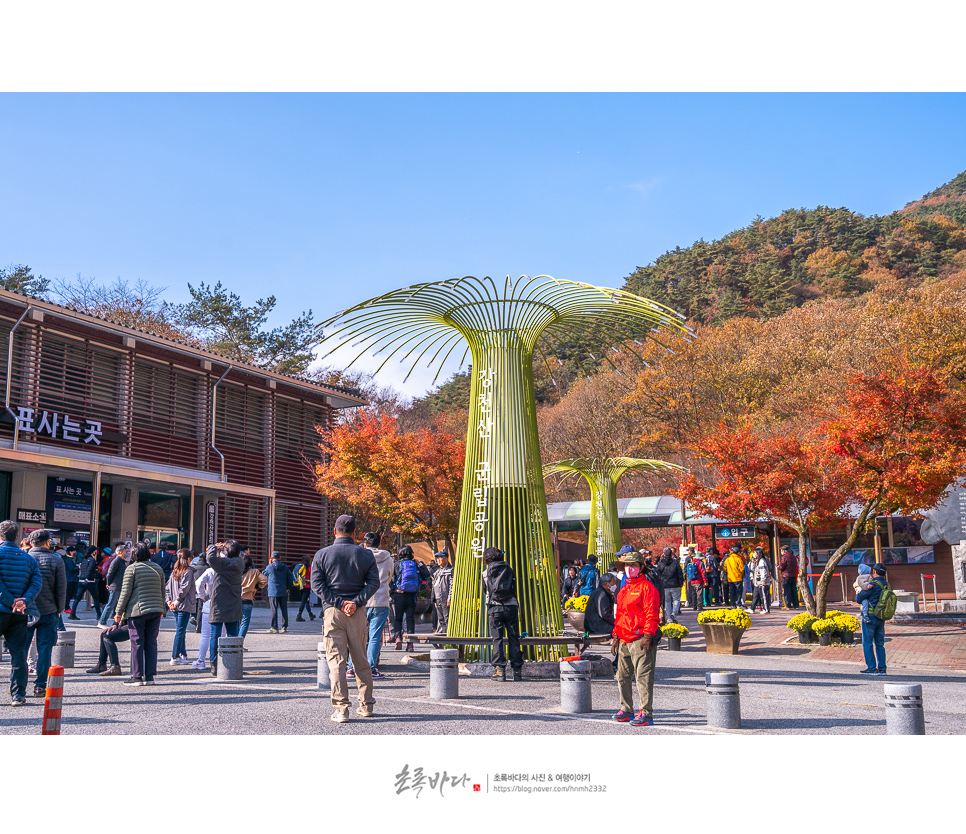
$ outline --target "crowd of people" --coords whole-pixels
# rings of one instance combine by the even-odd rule
[[[125,686],[153,686],[158,670],[158,639],[162,617],[173,614],[175,628],[170,664],[206,669],[205,655],[213,675],[217,674],[218,643],[222,634],[245,639],[257,591],[265,588],[271,612],[271,633],[288,631],[287,597],[292,586],[300,591],[299,621],[306,610],[312,620],[311,592],[322,604],[323,636],[331,687],[332,721],[349,721],[349,679],[357,680],[360,718],[374,715],[373,680],[383,677],[378,668],[383,631],[392,616],[392,638],[400,651],[405,636],[414,634],[417,597],[423,594],[432,607],[434,634],[446,634],[455,576],[446,551],[437,553],[431,568],[417,563],[411,546],[403,545],[394,557],[380,547],[381,535],[367,532],[362,546],[355,543],[355,518],[344,514],[337,519],[333,544],[304,559],[293,572],[274,551],[266,568],[258,572],[247,549],[232,539],[212,545],[196,557],[187,547],[174,553],[140,542],[103,549],[85,548],[79,565],[68,549],[54,551],[48,530],[36,530],[17,547],[18,525],[12,521],[0,522],[0,632],[10,652],[12,706],[26,704],[29,647],[36,641],[34,696],[44,697],[56,632],[64,628],[63,613],[75,618],[83,593],[91,594],[101,630],[98,663],[86,673],[122,677],[118,643],[130,642],[131,671]],[[736,544],[722,560],[714,547],[701,555],[691,546],[682,560],[668,547],[659,558],[625,545],[601,576],[595,555],[569,569],[561,582],[563,597],[587,596],[586,632],[610,638],[621,709],[612,718],[638,726],[653,725],[653,685],[661,622],[677,622],[683,587],[687,603],[695,612],[715,603],[768,612],[771,605],[772,564],[760,546],[745,554]],[[515,573],[497,547],[484,550],[482,582],[496,678],[519,682],[523,669]],[[856,600],[862,604],[863,642],[868,674],[885,674],[883,620],[876,617],[885,582],[885,566],[877,565],[859,575]],[[779,561],[786,607],[797,608],[797,559],[789,548],[782,548]],[[192,620],[200,634],[197,661],[189,660],[185,637]],[[101,610],[97,577],[103,577],[106,596]],[[633,710],[633,689],[636,682],[640,707]]]
[[[724,605],[743,609],[751,613],[758,611],[769,613],[772,606],[773,562],[762,546],[744,547],[736,544],[731,546],[726,556],[722,558],[716,546],[712,545],[702,554],[693,546],[687,548],[683,560],[668,546],[658,558],[647,548],[636,551],[626,544],[615,556],[620,557],[628,553],[637,552],[644,558],[643,569],[660,593],[667,620],[675,624],[681,609],[683,589],[685,602],[691,610],[698,612],[711,605]],[[600,579],[596,556],[591,555],[568,567],[561,581],[561,597],[564,604],[568,599],[589,595],[596,587]],[[789,546],[783,545],[780,551],[778,568],[781,581],[783,606],[789,609],[797,609],[799,605],[797,582],[799,567],[798,559]],[[619,563],[612,561],[608,567],[611,572],[620,575]]]

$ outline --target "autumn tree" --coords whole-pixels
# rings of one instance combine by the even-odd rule
[[[878,513],[912,515],[936,504],[966,466],[966,396],[948,372],[916,366],[900,355],[890,360],[886,369],[874,374],[853,374],[845,402],[838,415],[820,425],[819,431],[827,436],[828,447],[843,463],[842,476],[852,498],[861,508],[844,543],[831,555],[815,590],[819,611],[823,613],[826,592],[834,571],[845,554],[853,547],[860,533],[871,525]]]
[[[806,554],[810,528],[838,517],[849,495],[841,458],[833,453],[822,436],[791,430],[781,434],[767,428],[755,428],[750,419],[734,429],[721,425],[697,443],[695,464],[674,493],[705,514],[730,521],[765,519],[798,534],[800,554]],[[824,588],[814,600],[808,586],[806,559],[799,558],[798,586],[809,612],[824,611]]]
[[[466,442],[439,425],[406,431],[400,429],[397,418],[386,413],[360,411],[353,421],[325,429],[320,444],[323,462],[316,466],[316,489],[331,499],[364,508],[394,530],[425,541],[438,551],[441,539],[450,555],[455,556],[455,537],[458,527]]]

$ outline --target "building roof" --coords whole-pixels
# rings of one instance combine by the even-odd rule
[[[184,341],[157,335],[151,332],[115,323],[107,319],[78,310],[72,307],[0,289],[0,299],[5,299],[18,306],[26,305],[61,317],[72,318],[89,326],[133,337],[172,350],[223,365],[227,365],[253,375],[284,382],[287,384],[321,393],[329,397],[333,408],[352,408],[366,403],[358,391],[333,385],[326,385],[302,379],[298,377],[265,369],[249,363],[236,361],[222,355],[193,345]]]

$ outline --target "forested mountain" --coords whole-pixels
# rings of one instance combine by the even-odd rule
[[[702,323],[719,323],[737,316],[767,319],[813,299],[852,298],[870,290],[885,272],[914,285],[928,283],[962,268],[966,239],[966,171],[947,184],[891,215],[866,217],[844,208],[789,209],[773,219],[755,218],[751,224],[710,243],[700,240],[686,249],[677,248],[659,257],[652,266],[640,267],[626,279],[625,289],[665,304]]]

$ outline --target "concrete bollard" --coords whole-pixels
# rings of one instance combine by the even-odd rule
[[[61,726],[64,672],[63,666],[53,665],[49,668],[42,726],[42,735],[59,735]]]
[[[707,726],[725,729],[741,729],[741,724],[739,687],[738,672],[706,672],[707,708]]]
[[[430,681],[429,698],[434,699],[448,699],[459,698],[459,676],[458,657],[459,653],[457,649],[431,649],[430,654]]]
[[[921,684],[884,684],[884,692],[887,735],[925,735],[925,725]]]
[[[57,633],[56,644],[52,649],[51,658],[51,665],[58,665],[64,668],[74,668],[76,631],[62,631]]]
[[[318,642],[318,658],[317,685],[318,689],[327,691],[331,689],[330,682],[329,671],[324,642]]]
[[[218,657],[217,680],[243,680],[243,637],[221,637],[218,642]]]
[[[560,665],[561,711],[567,713],[588,713],[592,711],[591,666],[591,660],[561,660]]]

